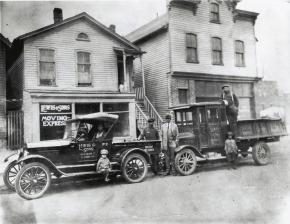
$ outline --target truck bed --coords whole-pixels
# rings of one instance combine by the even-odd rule
[[[237,139],[241,140],[250,139],[272,138],[283,136],[287,136],[287,132],[285,124],[281,119],[253,119],[249,120],[239,120],[238,122]]]

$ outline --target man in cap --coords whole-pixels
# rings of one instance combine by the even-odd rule
[[[154,127],[154,123],[155,119],[153,118],[149,118],[148,121],[148,126],[145,128],[143,130],[138,138],[138,140],[144,139],[147,140],[159,140],[160,137],[159,136],[158,130]]]
[[[238,112],[239,102],[237,96],[232,92],[229,84],[226,84],[222,86],[222,88],[223,92],[221,98],[226,107],[226,114],[229,124],[229,131],[231,131],[232,132],[234,136],[236,136],[237,126],[237,122]]]
[[[176,175],[175,164],[175,157],[174,152],[175,154],[175,148],[177,147],[178,143],[178,136],[179,134],[177,125],[175,124],[171,121],[171,116],[172,115],[168,114],[165,117],[166,121],[161,127],[161,132],[162,142],[163,152],[165,153],[166,157],[166,175],[170,174],[170,170],[173,175]]]

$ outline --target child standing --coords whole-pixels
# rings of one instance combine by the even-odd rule
[[[228,137],[226,141],[225,142],[225,150],[229,164],[233,169],[236,169],[238,167],[236,166],[237,162],[238,149],[236,143],[236,142],[233,138],[233,134],[232,132],[228,132]]]
[[[102,149],[101,152],[101,157],[98,161],[96,168],[97,173],[101,173],[104,174],[105,178],[106,183],[107,182],[110,181],[109,177],[109,173],[111,170],[111,165],[109,159],[107,158],[108,152],[108,150],[104,149]]]

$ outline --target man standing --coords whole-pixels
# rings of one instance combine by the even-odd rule
[[[223,102],[226,106],[226,114],[229,124],[229,132],[230,130],[233,134],[235,138],[236,137],[237,127],[237,123],[238,111],[239,103],[238,99],[235,94],[231,91],[230,87],[231,86],[227,84],[222,87],[223,92],[222,95],[222,100]]]
[[[159,134],[157,129],[155,128],[154,127],[154,123],[155,119],[153,118],[149,118],[148,121],[148,126],[145,128],[143,130],[138,138],[138,140],[144,139],[147,140],[159,140]]]
[[[172,175],[176,175],[175,164],[175,158],[174,153],[176,148],[178,144],[178,134],[179,134],[177,125],[172,122],[171,120],[171,116],[172,115],[168,114],[165,116],[166,122],[162,125],[161,130],[162,143],[163,151],[166,156],[166,174],[169,175],[171,170]]]

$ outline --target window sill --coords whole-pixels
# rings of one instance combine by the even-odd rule
[[[239,67],[242,68],[247,66],[244,65],[235,65],[235,67]]]
[[[211,23],[220,24],[221,24],[221,22],[216,20],[210,20]]]
[[[186,61],[186,63],[197,64],[199,64],[199,61]]]
[[[77,87],[93,87],[92,84],[78,84]]]
[[[83,41],[90,42],[90,40],[88,39],[76,38],[77,41]]]
[[[212,65],[220,66],[224,66],[224,64],[222,63],[218,64],[216,63],[212,63]]]
[[[40,84],[37,86],[44,87],[59,87],[56,85],[50,85]]]

